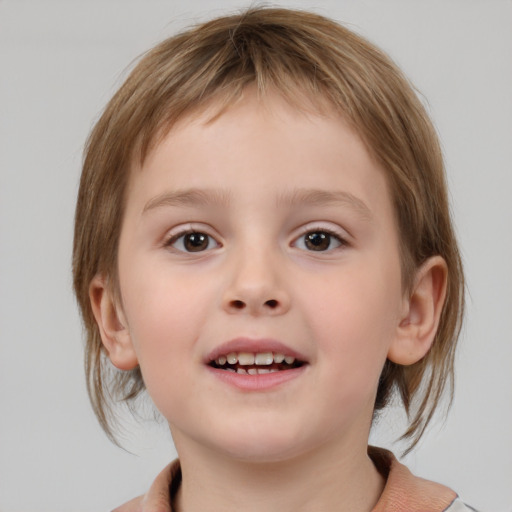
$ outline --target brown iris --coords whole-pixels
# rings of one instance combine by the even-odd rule
[[[202,251],[208,248],[209,240],[209,236],[203,233],[195,232],[184,235],[183,242],[184,248],[189,252],[197,252]]]
[[[330,248],[331,240],[331,235],[328,233],[322,232],[312,232],[305,235],[305,245],[309,250],[316,251],[324,251]]]

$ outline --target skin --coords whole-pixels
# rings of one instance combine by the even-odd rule
[[[387,357],[401,364],[413,364],[428,351],[435,333],[444,296],[446,269],[441,257],[430,258],[417,274],[414,291],[406,295],[402,289],[398,232],[386,177],[360,139],[341,117],[299,112],[274,93],[260,100],[249,89],[243,100],[212,121],[208,112],[181,120],[149,155],[142,167],[132,169],[119,247],[120,303],[109,293],[104,276],[97,276],[91,285],[91,301],[110,359],[120,369],[130,369],[139,364],[150,396],[168,422],[182,464],[183,482],[173,507],[180,511],[233,510],[302,511],[311,510],[370,511],[380,497],[384,482],[366,453],[378,378]],[[275,339],[301,354],[306,363],[299,376],[262,391],[242,390],[221,380],[206,364],[209,353],[227,341],[241,337],[253,340]],[[207,234],[204,250],[188,252],[183,231]],[[327,243],[318,250],[308,243],[307,235],[325,235]]]

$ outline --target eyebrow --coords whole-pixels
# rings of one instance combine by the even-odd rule
[[[305,204],[315,206],[329,206],[344,205],[349,207],[356,211],[363,219],[370,220],[373,216],[371,210],[363,201],[351,193],[344,191],[330,191],[318,189],[297,189],[289,193],[279,196],[277,200],[278,205],[283,204],[290,206]]]
[[[351,193],[344,191],[330,191],[318,189],[297,189],[277,196],[276,206],[286,206],[291,207],[299,205],[324,206],[329,206],[344,205],[350,207],[367,220],[372,219],[372,213],[368,206],[360,199]],[[201,206],[218,205],[227,206],[230,201],[230,196],[227,191],[220,189],[204,189],[193,188],[189,189],[166,192],[154,197],[147,202],[143,209],[142,214],[161,207],[186,206]]]
[[[213,189],[194,189],[189,189],[166,192],[151,199],[146,203],[143,209],[142,214],[154,209],[167,206],[206,206],[214,204],[227,205],[229,202],[229,196],[225,191]]]

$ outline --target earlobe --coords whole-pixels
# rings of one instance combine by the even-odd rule
[[[122,370],[130,370],[136,367],[138,362],[127,325],[121,309],[117,304],[110,289],[107,285],[106,280],[103,276],[97,274],[91,282],[89,288],[89,296],[94,316],[99,329],[102,341],[114,366]]]
[[[435,338],[441,315],[446,295],[447,279],[447,266],[445,260],[440,256],[435,256],[428,259],[417,271],[413,289],[404,302],[404,309],[397,327],[397,332],[388,352],[388,359],[400,365],[411,365],[422,359],[429,351]]]

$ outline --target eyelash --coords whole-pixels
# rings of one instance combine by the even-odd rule
[[[306,247],[300,249],[310,252],[331,252],[337,249],[345,247],[349,245],[346,239],[339,234],[333,230],[322,227],[313,227],[309,228],[298,237],[295,240],[293,245],[297,247],[297,243],[299,240],[303,240],[309,235],[319,234],[328,235],[328,240],[329,246],[325,250],[321,250],[309,249]],[[333,239],[337,245],[334,247],[329,247],[331,246]],[[319,241],[321,242],[326,239],[324,238]],[[304,241],[304,245],[308,244]]]
[[[207,250],[222,246],[212,236],[204,232],[197,229],[188,229],[179,232],[169,237],[164,244],[165,247],[169,247],[179,252],[188,253],[203,252]],[[207,244],[206,248],[195,251],[193,250],[186,250],[185,245],[185,237],[188,235],[200,235],[204,236],[207,240]],[[179,248],[175,246],[181,239],[183,248]],[[212,241],[214,242],[215,246],[213,247],[210,246]]]
[[[221,247],[221,244],[210,235],[197,229],[188,229],[179,232],[169,237],[164,244],[165,247],[169,247],[179,252],[186,253],[204,252],[216,248]],[[293,240],[292,246],[297,247],[298,241],[303,240],[310,234],[309,242],[315,245],[316,243],[310,235],[327,235],[327,237],[321,237],[317,246],[318,246],[327,240],[328,245],[327,248],[318,250],[307,247],[308,240],[304,241],[303,247],[298,247],[300,249],[309,252],[330,252],[341,247],[346,247],[348,243],[340,234],[332,230],[321,227],[310,228],[305,231],[298,237]],[[198,235],[198,250],[187,250],[185,244],[187,235]],[[206,247],[199,245],[206,240],[207,244]],[[181,241],[182,248],[175,247]],[[335,247],[331,247],[333,239],[336,245]],[[214,245],[212,248],[212,241]]]

